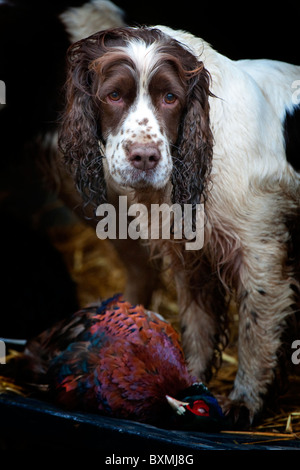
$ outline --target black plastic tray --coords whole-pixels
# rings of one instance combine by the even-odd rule
[[[227,450],[300,450],[300,441],[296,439],[275,438],[273,437],[231,433],[219,433],[215,434],[162,429],[148,425],[126,420],[121,420],[83,412],[69,412],[44,401],[12,394],[1,394],[0,399],[0,449],[34,449],[38,448],[57,449],[96,449],[103,458],[115,456],[145,456],[145,463],[148,455],[191,455],[195,457],[204,451]]]

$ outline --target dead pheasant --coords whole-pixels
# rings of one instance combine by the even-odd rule
[[[167,427],[173,426],[200,429],[216,429],[224,425],[224,417],[217,401],[202,383],[198,383],[188,370],[178,336],[174,328],[159,315],[140,306],[133,306],[118,295],[97,305],[80,310],[67,320],[61,321],[29,342],[23,354],[14,364],[16,374],[28,383],[35,384],[36,388],[44,387],[54,398],[56,402],[70,409],[82,409],[115,417],[137,420]]]

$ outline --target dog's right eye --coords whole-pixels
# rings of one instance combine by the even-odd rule
[[[108,96],[108,98],[112,101],[120,101],[121,99],[121,95],[118,91],[115,91],[111,92]]]

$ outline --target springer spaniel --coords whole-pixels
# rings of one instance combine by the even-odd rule
[[[191,370],[205,383],[210,379],[212,370],[219,367],[221,352],[226,343],[226,317],[229,295],[234,295],[239,309],[239,364],[234,386],[228,400],[223,402],[224,409],[238,420],[246,413],[249,423],[262,411],[266,395],[275,380],[275,372],[281,362],[285,330],[299,307],[299,256],[300,174],[287,162],[286,151],[291,148],[286,140],[288,133],[287,119],[299,111],[296,86],[300,78],[300,67],[273,61],[232,61],[213,50],[206,42],[187,33],[160,26],[148,28],[118,28],[99,32],[72,45],[68,53],[67,99],[59,141],[62,152],[73,173],[77,187],[87,205],[96,207],[103,202],[116,201],[119,194],[128,194],[133,201],[148,205],[154,203],[205,204],[205,242],[202,250],[186,251],[184,245],[168,240],[150,241],[155,251],[170,257],[177,288],[183,345]],[[133,240],[116,240],[116,246],[126,262],[131,278],[130,286],[141,290],[155,286],[154,272],[147,264],[145,255]],[[138,269],[134,262],[135,257],[139,263]]]

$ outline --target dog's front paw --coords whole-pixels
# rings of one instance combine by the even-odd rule
[[[233,400],[228,397],[221,396],[217,396],[218,401],[226,418],[229,427],[233,429],[243,430],[249,428],[253,421],[253,416],[254,416],[252,412],[249,408],[243,401],[239,400]]]

